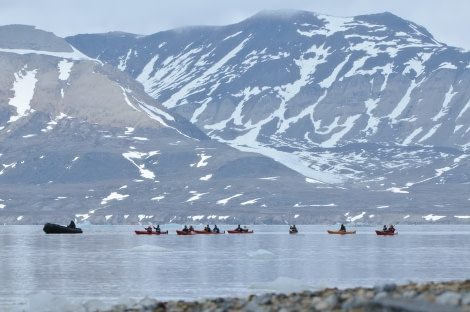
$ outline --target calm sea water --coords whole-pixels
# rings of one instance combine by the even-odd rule
[[[299,291],[305,289],[313,290],[328,287],[346,288],[360,286],[371,287],[388,283],[428,282],[470,278],[470,226],[455,226],[429,225],[423,226],[397,225],[398,235],[392,237],[376,236],[374,227],[347,227],[358,232],[354,235],[328,235],[326,229],[336,229],[336,226],[297,226],[300,234],[288,235],[288,226],[255,226],[253,235],[206,235],[178,236],[175,232],[179,225],[162,225],[162,230],[170,230],[169,235],[135,235],[133,231],[141,226],[82,226],[84,233],[76,235],[48,235],[42,232],[42,226],[0,226],[0,266],[0,311],[32,311],[29,306],[53,305],[69,303],[81,305],[93,300],[109,305],[142,299],[146,296],[160,300],[191,300],[207,297],[219,297],[246,296],[254,293]],[[233,226],[220,226],[221,230],[233,229]]]

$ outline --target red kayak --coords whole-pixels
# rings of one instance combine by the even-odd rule
[[[190,231],[176,230],[177,235],[194,235],[197,234],[193,231]]]
[[[253,232],[253,230],[250,231],[246,230],[239,231],[237,230],[228,230],[226,231],[230,234],[252,234]]]
[[[396,235],[399,233],[395,231],[393,232],[389,231],[385,231],[375,230],[376,234],[379,235]]]
[[[289,230],[289,234],[296,234],[299,232],[297,231],[293,230],[295,231]]]
[[[210,231],[210,232],[202,230],[195,230],[193,231],[197,234],[223,234],[226,232],[224,231],[220,232]]]
[[[153,231],[149,232],[145,230],[135,230],[135,233],[139,235],[143,234],[150,235],[155,235],[168,234],[168,229],[167,231],[163,231],[159,232]]]

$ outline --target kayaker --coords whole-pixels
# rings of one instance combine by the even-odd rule
[[[188,225],[184,225],[183,231],[185,232],[189,232],[189,230],[187,226]]]
[[[345,228],[344,224],[341,224],[340,231],[345,232],[346,232],[346,228]]]
[[[383,228],[382,232],[383,230],[383,232],[387,232],[388,230],[386,225],[384,225]]]
[[[211,230],[209,225],[207,225],[204,229],[205,232],[211,232]]]
[[[76,228],[76,226],[73,220],[71,220],[69,225],[66,227],[71,228]]]
[[[295,223],[294,225],[290,227],[290,230],[293,232],[297,232],[297,227],[296,229]]]
[[[152,227],[150,225],[146,228],[145,228],[149,234],[150,233],[152,232]]]
[[[155,231],[158,233],[162,232],[161,231],[160,227],[158,224],[157,227],[154,227]]]
[[[243,230],[240,225],[239,223],[238,226],[235,230],[239,232],[242,232]]]
[[[218,225],[214,225],[213,231],[217,233],[221,232],[220,231],[218,227],[216,226]]]
[[[393,225],[390,225],[389,229],[387,230],[390,232],[394,233],[395,229]]]

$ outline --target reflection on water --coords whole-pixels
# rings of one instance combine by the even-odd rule
[[[356,227],[357,235],[328,235],[325,230],[333,228],[326,226],[297,226],[300,232],[296,235],[288,235],[288,226],[254,226],[255,233],[251,235],[204,235],[178,236],[175,232],[175,225],[171,225],[169,235],[135,235],[133,230],[139,228],[132,226],[90,226],[84,229],[84,234],[68,235],[47,235],[42,232],[42,226],[4,226],[0,228],[0,243],[2,247],[0,279],[3,286],[0,290],[0,306],[21,310],[31,295],[42,293],[54,295],[69,301],[84,302],[91,299],[97,299],[113,304],[132,297],[139,300],[146,296],[160,300],[181,299],[195,299],[203,297],[239,296],[272,291],[285,292],[332,287],[344,288],[360,286],[372,286],[390,282],[399,283],[465,279],[470,277],[470,269],[467,261],[460,261],[469,257],[470,226],[397,226],[399,234],[392,237],[375,235],[373,227]],[[233,228],[220,226],[222,231]]]

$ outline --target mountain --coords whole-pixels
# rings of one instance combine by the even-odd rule
[[[469,202],[468,188],[470,177],[469,155],[470,129],[470,52],[438,42],[425,28],[388,13],[342,18],[301,11],[265,11],[234,25],[215,27],[189,27],[161,32],[148,36],[120,33],[91,34],[68,37],[67,41],[87,55],[117,67],[142,83],[147,93],[173,112],[181,114],[213,139],[239,149],[264,155],[311,179],[350,190],[366,190],[350,202],[338,203],[343,193],[328,200],[334,206],[341,206],[345,216],[355,211],[362,219],[393,211],[406,221],[433,220],[461,221],[467,219]]]
[[[117,68],[86,56],[62,39],[31,26],[11,25],[0,27],[0,66],[2,73],[0,84],[0,187],[0,219],[6,224],[42,224],[46,222],[68,223],[69,218],[101,224],[153,222],[189,222],[201,215],[222,216],[223,220],[234,222],[252,222],[251,210],[254,205],[261,220],[282,219],[277,215],[281,208],[275,204],[286,201],[290,206],[315,188],[303,176],[264,156],[252,153],[242,152],[211,139],[198,128],[180,115],[164,107],[146,93],[141,84]],[[297,189],[292,192],[290,185],[296,185]]]
[[[0,83],[0,170],[0,219],[5,223],[43,223],[47,221],[68,223],[68,219],[111,224],[164,223],[201,224],[226,223],[321,223],[352,222],[373,223],[468,222],[469,136],[468,52],[437,42],[424,28],[389,13],[341,18],[300,11],[266,11],[237,24],[218,27],[190,27],[160,32],[149,36],[121,33],[79,35],[63,39],[30,26],[14,25],[0,27],[0,65],[4,74]]]

